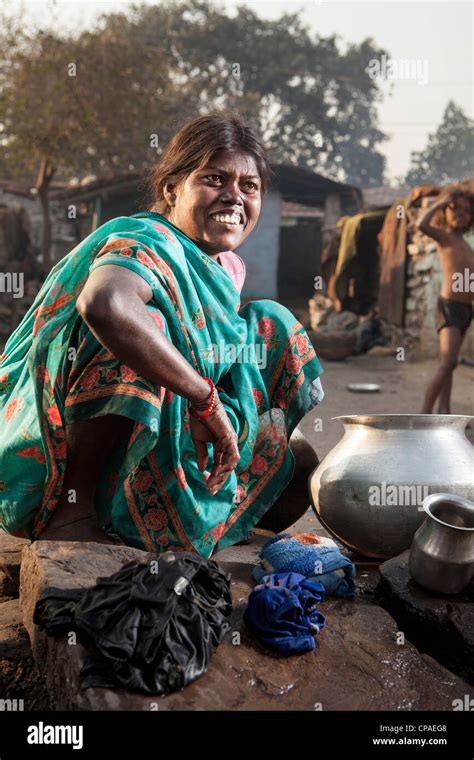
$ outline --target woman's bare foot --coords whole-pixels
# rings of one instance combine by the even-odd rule
[[[67,541],[72,541],[93,542],[113,545],[116,542],[99,527],[93,516],[85,516],[72,521],[61,524],[51,525],[47,525],[43,532],[39,535],[38,540]]]
[[[308,479],[320,462],[318,456],[313,448],[302,435],[297,433],[290,440],[290,447],[295,459],[295,471],[291,482],[266,513],[254,527],[279,533],[293,525],[309,508]]]
[[[66,427],[67,459],[61,496],[42,533],[38,535],[38,540],[95,542],[106,544],[123,544],[118,537],[114,539],[98,526],[94,498],[101,470],[114,449],[128,440],[133,429],[133,420],[115,415],[105,415],[101,417],[76,422]],[[69,498],[74,494],[74,500]]]

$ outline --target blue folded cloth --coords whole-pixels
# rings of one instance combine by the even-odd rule
[[[281,533],[271,539],[264,544],[260,552],[263,568],[256,566],[253,571],[254,580],[260,581],[265,574],[272,573],[300,573],[311,581],[323,584],[326,594],[346,598],[354,598],[356,594],[354,579],[355,575],[355,567],[349,558],[343,555],[332,539],[323,538],[311,533],[304,533],[293,535],[286,533]]]
[[[317,609],[317,602],[324,601],[325,591],[321,584],[309,581],[303,575],[291,572],[265,575],[262,579],[262,584],[256,586],[249,596],[248,605],[244,614],[244,620],[248,626],[263,643],[283,654],[290,655],[310,651],[316,647],[314,636],[325,626],[325,617]]]

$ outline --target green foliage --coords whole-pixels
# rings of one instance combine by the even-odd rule
[[[205,0],[177,0],[166,4],[134,6],[125,12],[104,15],[95,29],[74,35],[45,30],[29,32],[20,26],[5,30],[0,38],[0,132],[3,148],[0,171],[14,177],[34,177],[40,162],[46,160],[62,177],[138,169],[151,165],[179,125],[187,118],[214,110],[231,109],[248,117],[262,132],[274,161],[310,166],[335,178],[366,186],[383,182],[384,160],[376,148],[385,138],[376,125],[377,84],[365,71],[370,59],[383,55],[370,39],[341,51],[337,38],[312,37],[297,14],[285,14],[276,20],[265,20],[243,5],[233,17]],[[159,148],[151,147],[153,134],[158,136]]]
[[[453,101],[449,101],[444,113],[442,121],[435,133],[429,135],[427,146],[423,151],[411,153],[411,166],[406,177],[406,182],[411,185],[422,184],[448,184],[470,177],[474,172],[474,142],[473,123]]]

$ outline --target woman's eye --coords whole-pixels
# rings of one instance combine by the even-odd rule
[[[214,182],[222,180],[222,177],[219,175],[208,175],[208,177],[207,178]]]
[[[257,189],[257,184],[253,182],[246,182],[245,185],[249,190],[253,192],[254,191]]]

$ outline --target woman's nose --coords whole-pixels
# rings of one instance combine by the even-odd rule
[[[230,182],[225,186],[224,191],[222,197],[224,199],[229,199],[236,203],[242,204],[243,206],[242,192],[238,182]]]

